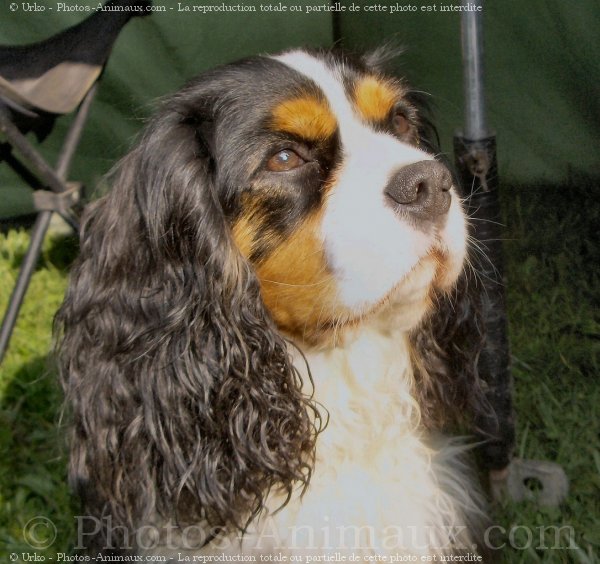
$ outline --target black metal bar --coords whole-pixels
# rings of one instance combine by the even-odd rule
[[[512,401],[512,385],[504,285],[504,273],[502,244],[503,232],[500,220],[500,208],[498,196],[498,178],[495,136],[488,129],[485,112],[483,48],[483,0],[463,0],[463,5],[479,6],[482,10],[464,10],[461,15],[461,30],[464,83],[465,117],[464,130],[454,136],[454,147],[456,167],[471,220],[471,234],[479,247],[471,258],[479,275],[479,282],[482,323],[486,338],[484,347],[480,354],[478,366],[479,374],[485,385],[485,392],[492,412],[477,414],[474,423],[484,442],[480,449],[484,466],[491,470],[502,470],[509,464],[514,447],[515,429]]]
[[[56,171],[57,176],[64,181],[67,178],[71,162],[82,135],[84,126],[88,116],[90,108],[98,87],[97,81],[88,92],[80,105],[67,134],[57,162]]]
[[[42,183],[51,189],[56,192],[61,192],[66,189],[66,185],[59,177],[37,150],[32,146],[26,138],[10,120],[5,112],[0,111],[0,132],[5,135],[12,147],[17,150],[34,169],[41,178]]]
[[[457,135],[454,139],[456,166],[471,219],[471,233],[480,248],[470,256],[479,277],[478,285],[482,319],[485,333],[485,345],[480,354],[478,366],[479,374],[485,385],[485,394],[491,408],[490,412],[476,414],[475,426],[485,441],[480,448],[482,462],[487,469],[500,470],[507,466],[512,456],[515,438],[515,426],[512,402],[512,386],[505,297],[502,239],[503,233],[500,217],[495,137],[473,141]]]
[[[0,331],[0,363],[5,354],[27,289],[37,263],[45,235],[51,222],[52,212],[48,211],[43,211],[38,214],[36,221],[32,229],[30,244],[20,269],[18,278],[12,293],[2,324]]]
[[[44,181],[51,181],[50,188],[56,192],[63,192],[67,187],[65,181],[74,155],[82,134],[83,130],[97,87],[97,82],[87,94],[79,108],[69,128],[57,162],[56,173],[27,141],[27,140],[4,115],[0,114],[0,127],[10,141],[36,169]],[[53,211],[41,211],[38,215],[32,230],[30,243],[19,272],[18,278],[12,293],[0,330],[0,364],[5,355],[21,306],[39,257],[44,239],[49,227]],[[73,218],[69,218],[68,223],[75,227]]]

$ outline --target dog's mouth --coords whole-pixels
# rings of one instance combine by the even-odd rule
[[[389,292],[374,304],[366,304],[353,318],[354,324],[372,318],[393,313],[399,326],[410,329],[419,322],[422,316],[430,306],[432,293],[435,289],[440,270],[444,268],[443,256],[440,251],[435,250],[420,259],[406,275],[391,288]]]
[[[447,291],[445,287],[439,284],[440,279],[446,281],[446,256],[440,249],[436,248],[421,258],[405,276],[393,286],[387,294],[374,303],[364,304],[358,308],[339,308],[336,315],[324,321],[314,332],[306,331],[304,337],[309,344],[330,345],[337,346],[341,344],[348,333],[367,323],[379,324],[385,331],[385,326],[404,332],[416,327],[434,304],[434,296],[437,291]]]

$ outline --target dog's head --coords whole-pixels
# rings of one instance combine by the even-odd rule
[[[309,339],[362,318],[390,300],[403,304],[404,325],[409,328],[420,319],[432,287],[447,289],[461,271],[465,248],[465,222],[449,171],[421,146],[419,114],[405,85],[378,72],[363,61],[354,62],[329,54],[317,55],[295,50],[271,59],[261,59],[224,70],[221,78],[231,81],[228,92],[221,92],[213,118],[217,143],[212,144],[215,166],[226,174],[218,182],[219,197],[233,197],[228,210],[235,243],[256,269],[265,301],[277,324],[295,337]]]
[[[211,190],[231,229],[235,245],[254,267],[261,285],[263,299],[279,327],[296,338],[312,340],[372,312],[391,299],[411,306],[405,310],[407,328],[419,320],[432,287],[446,289],[454,282],[462,266],[465,248],[464,219],[449,171],[423,148],[419,134],[420,117],[406,85],[382,74],[363,60],[351,60],[340,56],[293,51],[273,58],[258,58],[227,66],[198,79],[165,106],[178,127],[193,136],[194,158],[205,160],[204,178],[195,177],[196,187]],[[150,184],[145,188],[153,193],[153,199],[172,197],[170,186]],[[173,144],[164,142],[153,158],[168,159]],[[149,143],[171,133],[158,123]]]
[[[70,476],[94,514],[112,513],[116,523],[136,524],[154,513],[237,525],[260,509],[267,491],[275,486],[291,492],[294,485],[308,482],[319,417],[290,360],[284,335],[300,343],[323,344],[342,327],[354,325],[385,307],[394,307],[398,325],[407,329],[414,327],[432,302],[433,293],[450,289],[460,272],[465,252],[465,220],[447,168],[436,160],[421,137],[423,124],[410,92],[402,82],[382,74],[372,58],[352,59],[340,55],[294,51],[277,56],[252,58],[208,72],[165,101],[135,146],[114,173],[112,191],[89,208],[83,225],[81,254],[73,271],[70,288],[58,319],[64,331],[60,352],[64,384],[73,405],[76,425]]]

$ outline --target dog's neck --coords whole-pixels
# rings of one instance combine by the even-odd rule
[[[477,505],[470,500],[477,495],[470,492],[470,481],[458,459],[463,447],[449,442],[434,446],[421,423],[412,367],[409,328],[397,322],[401,317],[390,309],[385,316],[379,316],[346,333],[343,346],[301,350],[290,347],[294,362],[304,380],[305,392],[320,404],[322,417],[328,416],[328,424],[318,438],[313,471],[309,488],[305,491],[296,491],[290,500],[284,500],[276,489],[271,492],[264,511],[243,537],[233,535],[207,547],[204,552],[214,554],[223,552],[221,541],[235,554],[276,553],[310,555],[338,551],[346,555],[379,553],[391,555],[428,555],[454,552],[454,540],[468,547],[471,539],[464,525]]]
[[[411,359],[413,355],[409,337],[410,332],[418,325],[425,314],[428,304],[427,300],[422,299],[412,302],[390,301],[376,314],[356,324],[338,329],[336,335],[326,344],[319,346],[310,346],[303,343],[292,351],[295,366],[299,369],[304,379],[305,393],[312,395],[311,383],[314,387],[315,398],[324,404],[332,386],[341,386],[353,391],[365,388],[365,399],[375,390],[392,386],[396,393],[400,386],[405,393],[411,393],[414,386]]]
[[[295,364],[301,372],[304,380],[304,391],[311,396],[328,411],[331,426],[343,425],[349,432],[352,427],[357,437],[366,437],[361,431],[369,427],[376,435],[390,425],[414,431],[420,422],[420,410],[415,398],[414,388],[415,384],[411,361],[412,356],[407,327],[392,320],[402,320],[389,307],[384,316],[380,315],[345,332],[342,345],[321,349],[303,350],[306,362],[296,353]],[[372,435],[368,438],[370,445],[355,445],[358,451],[364,452],[376,446],[377,437]],[[327,443],[330,435],[333,441],[338,434],[326,432],[320,439],[320,447]]]

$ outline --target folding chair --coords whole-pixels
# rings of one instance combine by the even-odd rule
[[[104,7],[82,22],[38,43],[21,46],[0,46],[0,163],[7,163],[33,190],[33,201],[37,216],[32,230],[30,245],[25,256],[0,329],[0,363],[4,356],[26,291],[40,254],[42,244],[53,214],[57,213],[76,229],[77,222],[73,207],[81,197],[82,184],[67,181],[68,172],[86,122],[97,85],[117,36],[132,16],[148,15],[153,0],[109,0]],[[74,117],[66,135],[55,167],[50,166],[25,135],[33,132],[40,144],[53,128],[56,118],[74,112]]]

